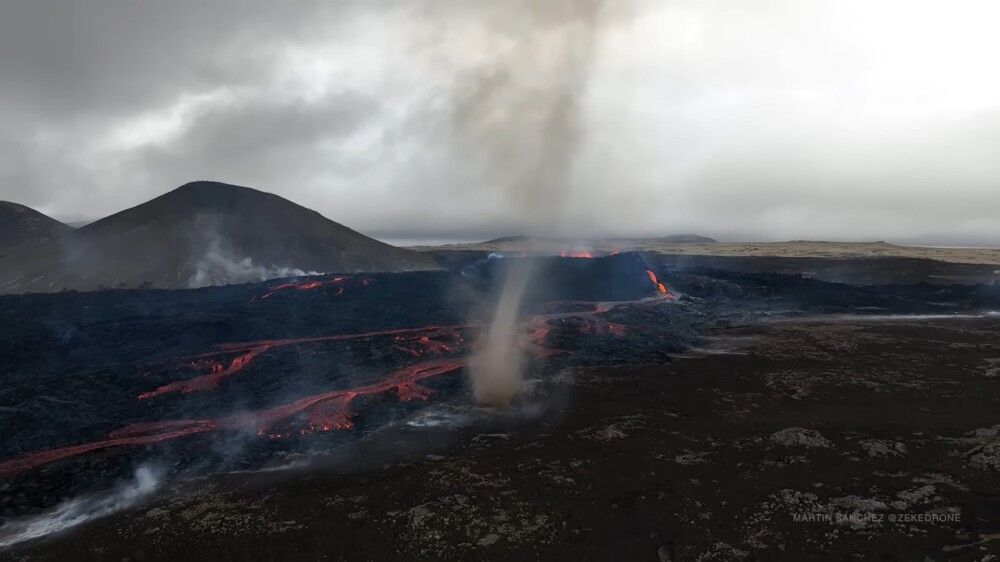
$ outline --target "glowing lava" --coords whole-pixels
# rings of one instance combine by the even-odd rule
[[[182,381],[176,381],[160,387],[154,390],[140,394],[138,399],[148,399],[172,392],[179,392],[186,394],[197,391],[211,390],[222,380],[238,372],[250,364],[254,358],[278,345],[278,342],[266,342],[251,348],[249,351],[239,355],[232,360],[229,367],[223,368],[221,364],[211,361],[201,363],[210,366],[211,372],[205,375]]]
[[[451,331],[467,327],[467,325],[455,325],[451,326],[432,326],[408,329],[402,329],[352,334],[344,334],[320,337],[262,341],[234,344],[220,344],[217,351],[204,354],[190,359],[206,359],[234,353],[240,354],[231,363],[228,368],[220,369],[217,363],[209,362],[213,369],[210,373],[189,379],[170,383],[139,395],[138,399],[148,399],[174,392],[185,394],[193,392],[212,390],[223,380],[242,370],[256,357],[272,349],[301,344],[350,340],[389,336],[397,336],[442,331]]]
[[[455,331],[450,334],[451,343],[447,343],[437,340],[425,335],[411,336],[397,336],[393,339],[396,342],[395,349],[416,357],[454,353],[459,350],[464,341],[461,335]]]
[[[545,343],[551,330],[546,319],[537,318],[528,323],[526,337],[518,338],[517,347],[527,352],[543,357],[551,356],[563,353],[562,350],[554,349],[547,347]]]
[[[164,422],[171,426],[179,428],[149,435],[139,435],[127,437],[112,437],[106,440],[74,446],[31,453],[9,460],[0,463],[0,474],[10,474],[19,472],[52,462],[107,448],[124,446],[152,444],[206,432],[211,430],[211,420],[190,420],[192,421]],[[128,428],[123,428],[112,434],[120,432],[129,433]],[[143,424],[151,426],[156,424]]]
[[[218,351],[212,352],[189,358],[202,361],[193,363],[210,366],[209,373],[189,379],[172,382],[137,396],[144,400],[175,392],[183,394],[212,390],[223,380],[241,371],[260,355],[273,349],[293,345],[362,339],[393,336],[396,349],[417,357],[460,352],[465,339],[455,331],[475,326],[467,325],[434,326],[306,338],[274,340],[218,345]],[[537,342],[547,334],[547,330],[533,333],[525,347],[543,349]],[[208,359],[234,353],[238,354],[227,367]],[[451,344],[440,341],[434,337],[453,340]],[[553,355],[552,350],[546,350],[545,355]]]
[[[332,279],[326,280],[306,282],[298,282],[286,283],[268,288],[268,292],[259,297],[262,299],[268,299],[279,293],[291,290],[305,291],[306,290],[312,290],[337,284],[353,280],[349,277],[337,277]],[[340,287],[334,296],[341,296],[344,292],[344,287]],[[360,280],[361,285],[366,286],[370,284],[371,280]]]
[[[647,274],[652,282],[656,287],[660,293],[665,294],[669,294],[669,292],[664,284],[659,281],[655,273],[651,270],[647,270]]]
[[[190,364],[207,372],[194,378],[170,383],[138,396],[144,400],[175,392],[183,394],[214,389],[224,379],[242,371],[261,355],[277,348],[302,344],[381,338],[390,338],[394,348],[414,357],[453,355],[408,366],[390,373],[379,381],[360,387],[330,391],[266,409],[236,413],[214,418],[172,420],[131,424],[110,432],[104,440],[61,448],[32,452],[0,463],[0,474],[12,474],[52,462],[104,449],[152,444],[208,433],[253,431],[262,438],[279,439],[297,435],[353,428],[352,403],[356,398],[394,392],[399,401],[426,400],[433,394],[432,390],[420,384],[421,380],[453,373],[467,366],[469,360],[458,355],[479,347],[480,341],[466,342],[459,330],[480,327],[476,324],[420,327],[314,337],[221,344],[210,352],[185,358]],[[578,303],[593,308],[542,315],[520,325],[517,348],[544,358],[564,351],[546,347],[552,320],[579,318],[578,330],[581,334],[622,336],[629,327],[609,322],[597,316],[611,309],[610,304]],[[272,288],[265,298],[283,290],[306,290],[341,282],[349,278],[338,278],[323,282],[280,285]],[[646,273],[661,294],[669,294],[664,284],[660,283],[653,270]],[[591,257],[587,254],[572,257]]]
[[[333,391],[305,398],[269,409],[235,414],[213,419],[176,420],[133,424],[111,432],[108,439],[91,443],[31,453],[0,463],[0,474],[10,474],[30,469],[41,465],[98,450],[123,446],[146,445],[216,431],[242,431],[249,427],[257,428],[257,435],[276,439],[292,434],[273,433],[278,424],[301,413],[307,413],[308,425],[304,428],[294,432],[301,435],[306,433],[351,428],[354,414],[350,407],[351,401],[357,397],[384,393],[395,390],[400,400],[427,399],[433,391],[417,383],[421,380],[454,372],[466,365],[464,358],[423,363],[395,371],[379,382],[358,388]]]

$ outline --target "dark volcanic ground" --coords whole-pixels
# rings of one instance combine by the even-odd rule
[[[850,287],[779,274],[657,268],[679,297],[609,305],[590,302],[547,304],[555,290],[532,305],[536,320],[525,327],[526,349],[533,357],[523,398],[510,413],[490,412],[470,405],[458,367],[418,382],[430,395],[408,383],[379,387],[386,374],[420,364],[459,361],[476,337],[475,326],[416,334],[455,350],[378,334],[350,340],[297,341],[304,338],[468,322],[468,294],[490,294],[490,268],[477,272],[375,275],[368,284],[285,289],[264,300],[260,286],[178,292],[121,292],[1,299],[7,348],[4,415],[16,438],[5,442],[7,465],[38,450],[106,440],[109,432],[139,425],[124,435],[156,438],[179,428],[148,428],[160,420],[215,420],[212,431],[204,431],[143,445],[129,442],[7,472],[0,487],[10,533],[28,515],[89,491],[112,488],[140,466],[154,465],[166,487],[133,510],[98,520],[61,536],[17,545],[4,554],[30,560],[505,559],[540,558],[714,560],[893,555],[899,559],[981,558],[1000,529],[995,491],[1000,463],[996,409],[1000,319],[983,313],[1000,307],[996,287],[905,285]],[[208,390],[138,400],[135,394],[231,367],[228,359],[180,372],[175,359],[226,342],[275,340],[297,340],[264,350]],[[334,398],[277,420],[261,414],[311,395],[377,386],[352,401],[353,416],[343,418]],[[614,257],[618,260],[565,260],[570,271],[589,261],[593,280],[637,266],[633,256]],[[309,467],[274,472],[197,476],[285,463],[325,450]],[[351,419],[354,428],[314,432],[316,415],[328,421]],[[239,412],[238,422],[269,429],[260,436],[224,426]],[[571,294],[602,302],[601,282]],[[55,318],[64,318],[68,341],[52,336]],[[945,319],[893,319],[891,314],[935,314]],[[689,358],[669,359],[692,348],[712,349]],[[66,407],[44,406],[47,395]],[[889,523],[890,515],[916,521]]]
[[[344,455],[337,465],[278,477],[233,475],[171,490],[165,497],[129,513],[100,521],[73,535],[14,551],[25,560],[407,560],[470,559],[697,560],[780,559],[985,560],[1000,552],[998,401],[1000,394],[1000,343],[996,340],[1000,319],[792,322],[724,331],[718,345],[738,353],[682,359],[668,365],[575,369],[546,385],[545,391],[562,405],[530,423],[417,431],[405,427],[382,431]],[[894,523],[892,517],[924,520]]]

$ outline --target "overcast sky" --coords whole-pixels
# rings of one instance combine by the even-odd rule
[[[339,0],[267,1],[13,0],[0,3],[0,196],[66,220],[96,218],[143,202],[191,180],[213,179],[274,192],[363,232],[390,238],[477,238],[512,233],[525,214],[570,234],[658,235],[689,231],[729,239],[822,239],[1000,243],[1000,32],[1000,4],[994,0],[576,0],[493,0]]]

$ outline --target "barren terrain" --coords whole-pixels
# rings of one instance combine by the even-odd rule
[[[998,385],[1000,381],[1000,287],[972,281],[981,273],[961,264],[899,258],[864,261],[806,258],[697,258],[629,253],[597,259],[538,258],[541,284],[526,307],[520,345],[527,359],[527,379],[513,408],[499,411],[474,405],[462,372],[483,323],[469,303],[489,303],[506,260],[466,252],[435,256],[447,271],[324,277],[191,291],[112,291],[0,297],[5,387],[0,412],[11,431],[0,460],[1,560],[401,560],[480,559],[781,560],[865,558],[990,560],[1000,549]],[[849,284],[823,279],[847,275]]]
[[[538,420],[422,432],[398,428],[379,433],[332,466],[291,475],[229,476],[177,489],[156,502],[88,526],[85,531],[10,554],[20,560],[418,560],[465,559],[787,560],[860,558],[890,560],[986,560],[1000,552],[1000,503],[997,496],[1000,344],[995,339],[1000,319],[886,320],[849,319],[786,322],[720,332],[712,352],[692,354],[668,364],[572,369],[539,389],[561,403]]]
[[[673,255],[731,257],[829,258],[836,259],[912,258],[960,264],[985,264],[1000,265],[1000,249],[988,248],[939,248],[900,246],[883,242],[859,243],[813,241],[797,241],[765,243],[662,243],[652,239],[610,239],[595,241],[585,245],[588,250],[603,253],[615,251],[645,251]],[[411,248],[426,251],[460,251],[519,252],[529,250],[558,254],[568,248],[555,244],[542,244],[529,247],[521,240],[509,242],[493,243],[458,244],[442,246],[420,246]]]

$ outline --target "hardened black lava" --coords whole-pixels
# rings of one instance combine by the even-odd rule
[[[5,378],[0,397],[0,412],[9,436],[0,443],[0,511],[6,517],[37,512],[88,491],[106,488],[148,462],[176,477],[231,469],[253,469],[284,461],[290,455],[330,449],[436,402],[469,402],[463,371],[488,318],[507,260],[522,258],[468,255],[449,271],[359,275],[336,275],[194,290],[123,290],[0,297],[0,366]],[[528,376],[546,378],[570,366],[657,363],[693,346],[717,327],[749,324],[765,318],[823,313],[907,314],[973,313],[1000,307],[999,289],[981,285],[850,286],[783,274],[654,267],[644,255],[622,254],[595,258],[532,258],[536,273],[524,317],[520,346],[529,359]]]

